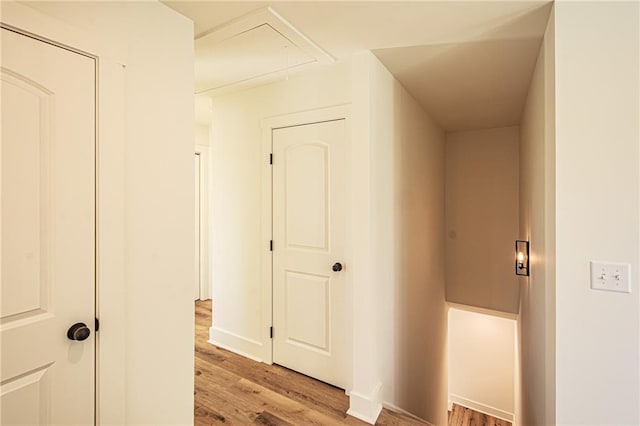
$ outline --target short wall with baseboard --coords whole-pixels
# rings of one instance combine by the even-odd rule
[[[453,403],[514,423],[514,387],[516,356],[516,321],[511,318],[463,309],[458,306],[449,308],[448,347],[448,380],[449,388],[448,393],[449,409]]]

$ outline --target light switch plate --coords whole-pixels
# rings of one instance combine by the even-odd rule
[[[630,264],[607,262],[599,262],[591,261],[591,288],[594,289],[618,292],[627,293],[631,293],[630,280]]]

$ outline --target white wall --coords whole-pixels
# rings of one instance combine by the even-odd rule
[[[555,268],[555,113],[554,14],[552,10],[530,85],[520,129],[520,237],[530,241],[531,260],[529,279],[520,277],[521,293],[519,324],[520,348],[520,372],[521,382],[519,391],[521,406],[519,424],[532,425],[542,425],[555,424]]]
[[[446,166],[446,301],[516,314],[519,306],[519,289],[514,270],[514,245],[518,235],[518,173],[519,143],[518,127],[447,133],[445,146]]]
[[[101,317],[100,354],[106,353],[104,345],[111,345],[111,353],[122,354],[122,360],[112,358],[100,360],[99,367],[115,365],[106,376],[100,369],[100,413],[103,424],[193,424],[193,237],[194,198],[193,185],[193,27],[191,22],[160,3],[152,2],[104,2],[82,3],[44,2],[29,5],[87,35],[86,39],[96,39],[107,54],[100,60],[114,65],[109,45],[124,46],[126,61],[117,65],[123,72],[100,66],[107,73],[100,76],[101,95],[99,118],[101,138],[98,143],[99,161],[98,225],[103,234],[98,234],[99,313]],[[119,264],[118,255],[122,256],[122,274],[112,268]],[[106,98],[117,100],[118,104],[103,104]],[[103,279],[118,276],[121,280],[110,282]],[[121,247],[119,253],[113,254],[113,246]],[[122,130],[115,128],[124,122]],[[45,31],[43,26],[34,32]],[[111,246],[103,245],[109,239]]]
[[[556,134],[556,247],[557,251],[556,322],[556,424],[640,424],[640,344],[639,231],[639,159],[640,121],[639,97],[640,19],[638,2],[556,2],[555,7]],[[589,264],[591,260],[617,261],[631,264],[631,294],[590,290]]]
[[[261,121],[268,117],[348,103],[351,99],[351,62],[342,62],[307,75],[298,75],[284,81],[214,98],[211,140],[211,223],[212,297],[214,304],[211,337],[214,342],[261,360],[268,359],[270,351],[268,329],[263,322],[265,302],[270,303],[271,295],[262,292],[262,256],[267,247],[262,247],[262,169],[268,158],[262,156],[262,136]]]
[[[449,401],[513,422],[514,404],[515,350],[516,320],[458,309],[450,308],[448,316],[448,385]]]
[[[374,329],[378,331],[377,355],[382,383],[382,400],[389,406],[398,407],[437,425],[447,424],[446,336],[447,322],[444,286],[444,133],[411,96],[377,59],[371,55],[370,75],[371,83],[371,210],[372,266],[371,281],[375,284],[377,322]]]

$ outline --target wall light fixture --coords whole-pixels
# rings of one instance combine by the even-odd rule
[[[529,241],[516,240],[515,245],[515,269],[516,275],[529,276],[529,270],[530,266],[529,257]]]

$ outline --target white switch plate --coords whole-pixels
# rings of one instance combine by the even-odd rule
[[[630,281],[630,264],[606,262],[597,262],[591,261],[591,288],[594,289],[618,292],[629,293],[631,292]]]

